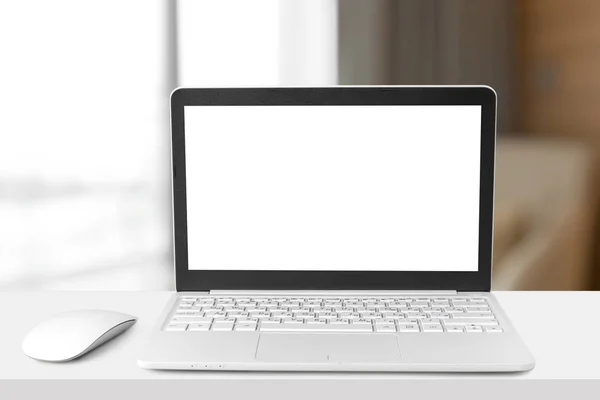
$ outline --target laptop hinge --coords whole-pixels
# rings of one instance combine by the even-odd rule
[[[457,294],[457,291],[451,290],[434,290],[430,291],[420,290],[400,290],[396,291],[384,290],[361,290],[359,291],[343,290],[262,290],[211,290],[209,294],[216,295],[232,295],[236,296],[247,295],[262,295],[266,294],[273,295],[291,295],[342,296],[351,296],[355,295],[359,296],[370,295],[441,295]]]

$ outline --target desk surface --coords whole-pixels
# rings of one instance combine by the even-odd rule
[[[600,292],[495,292],[496,296],[536,359],[536,367],[530,372],[511,374],[425,374],[403,373],[275,373],[172,371],[152,371],[139,368],[136,363],[137,357],[159,315],[166,305],[173,292],[0,292],[0,313],[3,327],[0,342],[0,380],[41,380],[45,379],[62,380],[151,380],[156,381],[189,380],[195,382],[202,380],[203,389],[222,387],[224,381],[256,386],[262,382],[287,384],[291,381],[314,382],[351,388],[350,396],[361,392],[354,386],[360,383],[366,391],[370,384],[382,385],[406,384],[411,381],[424,383],[433,380],[440,382],[461,380],[502,383],[502,390],[508,390],[506,383],[524,381],[584,379],[595,379],[600,389],[600,320],[597,315],[600,304]],[[21,342],[25,334],[39,322],[57,313],[80,308],[96,308],[114,310],[138,316],[138,323],[122,335],[78,360],[69,363],[59,364],[39,362],[28,358],[21,352]],[[350,381],[350,385],[339,381]]]

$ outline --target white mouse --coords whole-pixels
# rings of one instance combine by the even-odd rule
[[[136,322],[137,318],[123,313],[101,310],[78,310],[59,314],[39,324],[28,333],[23,342],[22,349],[27,356],[38,360],[58,362],[69,361],[79,357],[108,341],[126,330]]]

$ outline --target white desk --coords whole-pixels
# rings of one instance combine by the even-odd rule
[[[292,399],[299,398],[391,398],[408,395],[440,399],[475,397],[489,399],[518,395],[519,399],[530,391],[536,398],[547,399],[556,396],[570,396],[584,390],[596,399],[600,394],[600,292],[497,292],[496,296],[536,358],[537,365],[533,371],[515,374],[475,374],[327,373],[261,373],[189,371],[150,371],[139,368],[136,363],[140,349],[172,293],[168,292],[0,292],[0,315],[2,319],[0,335],[0,399],[11,399],[6,393],[18,393],[20,398],[46,398],[49,391],[66,399],[106,399],[122,391],[123,397],[130,391],[133,398],[162,400],[196,398]],[[80,308],[112,309],[138,316],[140,320],[131,329],[112,341],[74,362],[59,364],[39,362],[28,358],[21,351],[21,341],[25,334],[40,321],[57,313]]]

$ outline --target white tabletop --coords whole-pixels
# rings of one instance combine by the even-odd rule
[[[549,395],[573,390],[566,381],[576,379],[593,379],[596,392],[600,387],[600,321],[597,310],[600,305],[600,292],[495,292],[496,296],[536,359],[536,367],[530,372],[506,374],[438,374],[394,373],[265,373],[189,371],[150,371],[138,367],[136,361],[141,348],[173,292],[0,292],[0,313],[3,328],[0,334],[0,390],[16,390],[25,395],[57,385],[57,381],[67,382],[74,399],[79,392],[73,389],[82,384],[87,393],[93,387],[91,398],[119,385],[125,390],[132,390],[149,398],[169,397],[179,391],[184,395],[190,391],[237,396],[248,392],[257,393],[266,391],[256,398],[281,398],[281,393],[287,393],[288,398],[303,398],[316,392],[343,395],[347,398],[362,398],[362,393],[370,397],[377,390],[385,392],[399,390],[405,393],[427,389],[428,394],[445,393],[458,384],[462,388],[457,398],[464,398],[464,384],[468,382],[472,391],[479,387],[494,398],[532,389],[538,396],[546,387]],[[57,313],[82,308],[95,308],[119,311],[139,317],[138,323],[122,335],[78,360],[60,364],[39,362],[26,357],[21,350],[21,342],[25,334],[39,322]],[[548,380],[562,380],[562,386],[557,386]],[[577,382],[577,390],[581,389],[583,382]],[[290,385],[297,388],[290,392]]]

